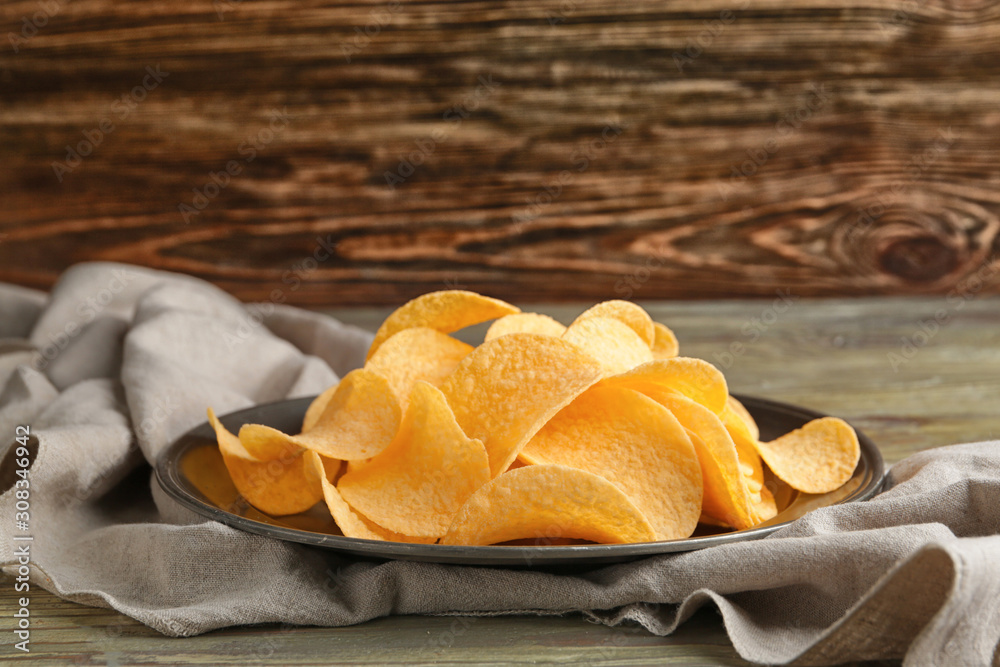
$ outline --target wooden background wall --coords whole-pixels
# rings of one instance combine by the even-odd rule
[[[587,0],[320,2],[313,0],[9,0],[0,5],[0,280],[46,288],[68,264],[89,258],[128,261],[204,276],[244,299],[265,299],[277,287],[294,303],[318,305],[389,304],[428,290],[460,286],[523,301],[624,297],[637,299],[766,296],[787,287],[802,295],[943,294],[978,281],[1000,293],[1000,0]]]

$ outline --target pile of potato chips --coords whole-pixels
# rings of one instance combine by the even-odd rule
[[[699,522],[745,530],[777,514],[776,500],[765,484],[764,464],[790,487],[806,493],[826,493],[850,480],[861,453],[854,429],[840,419],[823,417],[771,442],[760,442],[756,424],[744,407],[729,394],[723,374],[705,360],[679,357],[674,333],[629,301],[607,301],[590,308],[567,327],[543,314],[521,312],[509,303],[465,291],[426,293],[395,311],[379,327],[363,368],[354,370],[310,404],[300,434],[286,434],[264,425],[246,424],[234,436],[208,410],[225,464],[241,496],[261,511],[278,516],[306,511],[322,499],[345,536],[377,540],[485,546],[523,539],[542,545],[580,540],[605,544],[689,538]],[[475,348],[447,334],[493,319],[483,343]]]

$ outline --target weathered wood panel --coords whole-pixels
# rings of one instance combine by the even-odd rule
[[[0,279],[44,287],[72,262],[97,258],[129,261],[202,275],[247,300],[263,300],[279,286],[293,303],[323,305],[390,303],[451,284],[522,300],[763,296],[791,286],[808,295],[947,293],[976,273],[987,291],[1000,292],[1000,3],[995,0],[883,0],[875,2],[796,0],[437,2],[327,2],[279,0],[207,0],[180,2],[29,0],[3,3],[0,54]]]

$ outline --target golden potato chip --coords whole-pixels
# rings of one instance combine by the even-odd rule
[[[758,519],[758,523],[764,522],[773,518],[777,515],[778,511],[775,497],[768,488],[762,487],[760,494],[762,500],[754,505],[754,511]]]
[[[727,408],[723,415],[730,413],[738,417],[742,422],[745,428],[746,436],[750,441],[757,441],[759,438],[759,429],[754,419],[747,409],[737,399],[730,395],[727,400]],[[739,428],[738,424],[733,421],[733,426]],[[725,419],[723,421],[730,421]]]
[[[216,435],[224,463],[236,488],[246,501],[264,513],[274,516],[294,514],[307,510],[322,498],[322,490],[319,482],[321,477],[303,455],[303,451],[268,460],[257,459],[244,448],[239,439],[225,428],[210,408],[207,415]]]
[[[416,383],[400,428],[391,444],[360,469],[346,473],[338,484],[338,491],[351,507],[386,529],[411,536],[438,537],[444,535],[459,509],[476,490],[491,479],[488,457],[482,442],[467,437],[459,426],[441,391],[423,381]]]
[[[484,340],[488,341],[500,336],[512,333],[533,333],[560,337],[567,328],[562,324],[549,316],[537,313],[516,313],[511,315],[507,315],[496,320],[486,332]]]
[[[400,407],[387,379],[376,373],[357,368],[342,379],[324,411],[311,429],[299,435],[289,435],[270,427],[257,424],[246,424],[240,429],[239,438],[247,451],[256,456],[258,451],[269,452],[280,446],[310,449],[329,458],[341,460],[351,460],[368,458],[382,451],[391,441],[398,429],[400,418]]]
[[[606,375],[619,374],[652,360],[652,352],[643,340],[627,324],[609,317],[593,316],[583,319],[579,319],[569,326],[561,339],[575,345],[602,364]]]
[[[760,494],[764,481],[764,471],[761,457],[758,451],[757,440],[745,422],[731,404],[727,405],[720,416],[736,447],[740,462],[740,467],[751,495],[751,501],[755,504],[761,502]]]
[[[401,410],[405,411],[414,384],[419,381],[425,381],[437,387],[455,369],[462,358],[472,351],[473,347],[437,330],[425,327],[415,327],[400,331],[387,339],[365,365],[365,369],[385,377],[398,400]]]
[[[630,388],[643,393],[648,389],[654,390],[661,387],[673,389],[708,408],[717,414],[721,414],[727,402],[728,390],[725,379],[721,372],[711,364],[700,359],[684,357],[677,357],[671,359],[650,361],[623,373],[602,380],[601,385]]]
[[[737,529],[749,528],[757,522],[753,512],[754,503],[742,472],[736,446],[719,417],[703,406],[683,396],[672,393],[653,392],[649,396],[670,411],[687,431],[695,448],[700,465],[704,491],[704,497],[701,512]]]
[[[508,471],[529,465],[531,464],[521,459],[520,454],[519,457],[514,460],[508,467],[505,472]]]
[[[581,469],[604,477],[624,492],[648,519],[661,540],[688,538],[696,526],[702,508],[703,492],[702,474],[697,454],[685,430],[674,416],[659,403],[632,389],[597,385],[583,392],[544,425],[521,452],[521,459],[536,464],[557,464]]]
[[[336,484],[337,481],[343,471],[344,465],[343,461],[320,456],[324,468],[325,478],[332,483]]]
[[[515,333],[484,342],[465,358],[441,386],[458,423],[469,437],[482,441],[489,457],[491,476],[495,477],[508,468],[531,437],[557,412],[601,377],[602,372],[600,364],[573,345],[559,338],[537,334]]]
[[[655,330],[653,321],[644,309],[632,302],[621,300],[609,300],[595,305],[585,311],[571,323],[571,327],[581,321],[594,317],[609,317],[625,324],[635,332],[648,348],[652,348],[655,341]]]
[[[619,488],[604,478],[579,469],[556,465],[529,465],[502,474],[476,491],[462,507],[440,544],[455,545],[489,545],[518,539],[543,538],[575,538],[601,543],[649,542],[656,539],[655,531],[641,511]]]
[[[405,329],[415,327],[428,327],[444,333],[450,333],[469,326],[507,315],[520,312],[518,308],[500,300],[461,290],[448,290],[428,293],[411,300],[389,315],[377,331],[366,358],[370,359],[383,343],[393,335]]]
[[[764,461],[775,475],[793,488],[806,493],[816,494],[827,493],[840,487],[850,479],[860,458],[860,446],[854,428],[839,418],[825,417],[810,421],[802,427],[769,442],[757,442],[757,448]]]
[[[653,359],[670,359],[678,356],[679,352],[679,345],[676,337],[672,331],[664,325],[658,322],[653,322],[655,334],[653,346],[651,346]]]
[[[337,525],[346,537],[384,541],[407,542],[428,544],[436,542],[436,538],[417,538],[394,533],[355,513],[339,493],[334,485],[321,475],[321,481],[322,497],[325,501]],[[303,457],[314,470],[323,471],[323,465],[318,454],[311,451],[306,451]]]
[[[309,431],[315,426],[337,389],[339,383],[331,386],[314,399],[310,404],[307,409],[303,419],[302,432]]]

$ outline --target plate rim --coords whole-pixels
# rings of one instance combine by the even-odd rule
[[[179,436],[158,454],[154,468],[158,484],[165,493],[186,508],[202,516],[243,531],[285,541],[381,560],[418,560],[428,562],[493,566],[540,567],[577,562],[618,562],[656,555],[689,551],[765,537],[801,518],[732,532],[673,540],[638,543],[543,546],[475,546],[426,544],[380,541],[321,533],[264,523],[230,512],[197,498],[184,489],[178,464],[182,454],[192,446],[188,441],[197,438],[211,438],[211,426],[206,420]],[[887,471],[881,452],[872,440],[852,423],[857,433],[861,450],[859,465],[864,461],[870,476],[868,481],[846,498],[824,507],[865,501],[875,496],[883,487]],[[742,403],[796,417],[819,418],[829,416],[815,410],[776,400],[741,394],[732,395]],[[315,397],[303,397],[258,404],[220,416],[221,421],[235,420],[245,413],[299,403],[305,408]]]

